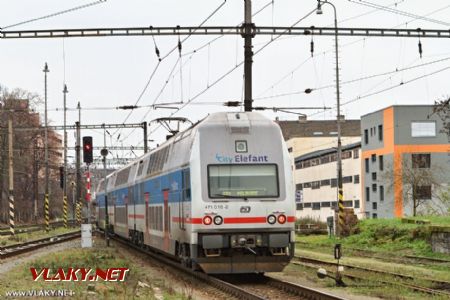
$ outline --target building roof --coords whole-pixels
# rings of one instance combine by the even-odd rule
[[[336,120],[293,120],[291,121],[277,121],[282,131],[285,140],[298,137],[337,137],[337,127]],[[341,136],[361,136],[360,130],[361,124],[360,120],[343,120],[341,123]]]
[[[314,158],[320,157],[324,155],[331,154],[337,152],[336,146],[331,148],[329,148],[312,152],[305,154],[295,158],[295,163],[303,161]],[[362,147],[361,146],[361,142],[356,142],[358,143],[354,143],[342,146],[342,151],[349,150]]]
[[[408,107],[423,107],[432,108],[436,105],[430,104],[399,104],[401,105],[395,104],[397,105],[390,105],[380,109],[368,113],[363,115],[361,115],[361,118],[366,116],[380,112],[392,107],[394,108],[399,107],[397,108]]]

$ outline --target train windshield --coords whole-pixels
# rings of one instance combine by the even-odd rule
[[[274,164],[242,164],[240,165],[235,164],[231,165],[208,165],[208,178],[209,198],[256,198],[279,197],[279,190],[277,166]]]

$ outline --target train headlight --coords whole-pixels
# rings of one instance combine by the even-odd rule
[[[205,216],[203,219],[203,224],[206,225],[211,225],[213,221],[211,217],[209,216]]]
[[[275,224],[276,222],[276,216],[274,215],[269,215],[267,218],[267,222],[270,224]]]
[[[282,214],[278,216],[278,221],[280,224],[284,224],[286,221],[287,220],[285,215]]]
[[[221,225],[223,222],[223,218],[221,216],[218,216],[214,217],[214,224],[217,225]]]

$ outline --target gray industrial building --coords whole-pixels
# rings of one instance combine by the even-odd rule
[[[443,202],[440,196],[442,192],[449,189],[450,177],[450,146],[448,134],[442,132],[443,122],[433,111],[433,105],[396,105],[362,116],[361,121],[361,142],[362,146],[361,173],[361,182],[362,208],[367,218],[386,218],[412,216],[416,210],[416,214],[436,214],[448,212],[448,203]]]

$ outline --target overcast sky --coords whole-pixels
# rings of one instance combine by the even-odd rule
[[[63,83],[68,85],[67,106],[74,109],[78,100],[83,108],[102,107],[106,108],[135,104],[146,85],[158,62],[155,52],[155,42],[163,57],[177,44],[178,37],[120,37],[0,40],[0,84],[10,89],[20,88],[43,95],[44,87],[43,65],[47,62],[50,69],[48,80],[48,108],[63,108]],[[393,104],[430,104],[449,95],[450,40],[422,38],[423,58],[419,57],[417,38],[379,38],[339,37],[339,53],[341,74],[342,112],[347,118],[358,118],[362,115]],[[197,26],[222,4],[224,0],[138,0],[126,1],[112,0],[68,13],[16,26],[11,25],[96,1],[17,0],[13,1],[1,1],[0,26],[7,30],[146,26]],[[254,74],[253,93],[256,106],[335,106],[334,37],[314,36],[315,53],[312,58],[310,51],[311,36],[284,36],[272,42],[254,57]],[[194,36],[183,43],[181,65],[178,61],[178,50],[174,52],[162,61],[138,105],[181,101],[186,102],[205,90],[193,103],[220,102],[243,99],[243,67],[234,67],[243,60],[243,39],[239,36],[228,36],[217,39],[213,36]],[[379,0],[362,1],[334,0],[341,27],[364,27],[450,29],[450,4],[448,0]],[[257,26],[290,26],[313,10],[318,2],[314,0],[275,0],[253,18]],[[229,0],[204,24],[211,26],[234,26],[243,21],[244,0]],[[82,110],[81,122],[85,124],[123,123],[129,112],[113,110],[87,110]],[[108,137],[107,145],[142,145],[142,130],[109,130],[113,137]],[[238,109],[204,104],[187,106],[176,114],[197,121],[212,112]],[[136,123],[170,115],[174,110],[140,108],[133,112],[126,122]],[[322,15],[311,14],[297,26],[333,26],[333,10],[327,4]],[[322,111],[316,109],[303,111],[310,119],[330,119],[336,117],[336,110]],[[254,39],[254,52],[266,45],[273,37],[261,36]],[[49,117],[55,126],[63,123],[63,112],[50,110]],[[84,131],[82,135],[93,135],[95,146],[103,142],[102,131]],[[253,0],[253,13],[273,1],[267,0]],[[150,138],[160,143],[167,132],[159,128]],[[296,115],[265,112],[270,118],[291,119]],[[400,11],[395,13],[369,7],[373,2]],[[78,112],[68,111],[68,124],[74,124],[78,117]],[[308,95],[294,92],[331,85],[330,88],[319,89]],[[397,72],[364,80],[348,81],[397,70]],[[234,68],[232,73],[207,90],[218,78]],[[69,131],[69,147],[74,144],[73,133]],[[128,151],[114,154],[129,156]],[[401,70],[421,64],[426,64],[420,67]]]

